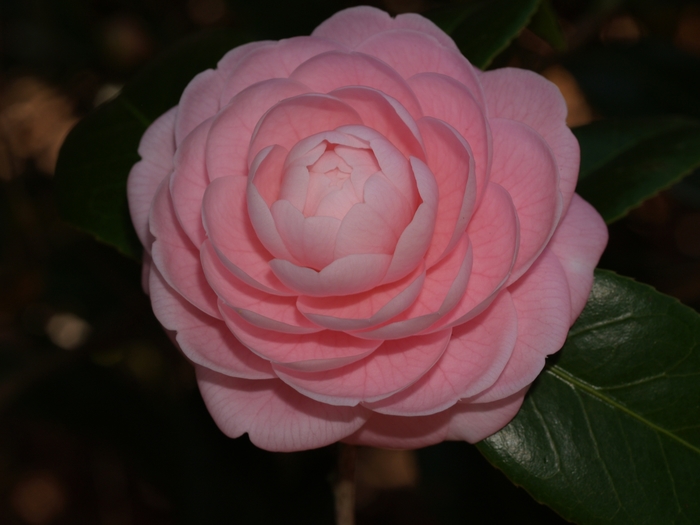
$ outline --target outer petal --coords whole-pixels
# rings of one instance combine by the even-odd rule
[[[342,441],[347,443],[359,445],[393,449],[415,449],[435,444],[444,441],[448,432],[452,408],[448,410],[427,416],[414,416],[410,417],[385,415],[376,413],[372,414],[367,423],[356,432]]]
[[[149,221],[152,234],[156,239],[152,246],[152,254],[153,263],[162,274],[168,284],[199,309],[213,317],[220,317],[216,305],[216,296],[207,283],[202,270],[199,258],[199,250],[192,243],[178,223],[173,207],[169,189],[169,180],[165,179],[162,183],[154,200]]]
[[[236,95],[248,87],[259,82],[275,78],[287,78],[295,68],[315,55],[337,49],[343,49],[342,45],[323,38],[307,37],[294,37],[254,48],[244,56],[240,58],[227,74],[227,80],[221,95],[221,104],[225,105]]]
[[[392,29],[411,29],[429,34],[438,40],[444,46],[457,49],[453,41],[431,21],[419,15],[410,13],[398,15],[394,20],[385,12],[376,8],[368,6],[360,6],[340,11],[325,21],[315,29],[312,35],[323,37],[342,43],[352,49],[369,37],[377,33]]]
[[[425,375],[410,387],[384,400],[366,405],[374,411],[390,415],[416,416],[433,414],[444,410],[454,405],[460,399],[474,395],[495,383],[511,355],[517,339],[517,315],[509,293],[504,290],[488,310],[471,322],[453,329],[453,335],[447,349],[435,366]]]
[[[150,272],[150,284],[151,298],[154,311],[159,321],[165,329],[177,332],[176,340],[182,352],[193,362],[226,375],[247,379],[265,379],[275,377],[270,364],[245,348],[231,333],[222,321],[211,317],[189,304],[167,284],[156,268]]]
[[[571,294],[571,325],[577,319],[586,304],[593,282],[593,271],[607,243],[608,233],[605,224],[600,216],[591,205],[575,194],[572,200],[571,205],[550,242],[549,247],[559,259],[562,264],[568,280]]]
[[[429,370],[441,356],[448,344],[451,333],[450,329],[426,336],[416,336],[395,341],[387,341],[367,358],[338,369],[316,372],[302,372],[295,370],[289,370],[280,365],[274,365],[275,371],[280,378],[301,393],[315,400],[333,405],[354,406],[361,402],[378,400],[393,394],[411,385]]]
[[[407,79],[419,73],[430,72],[444,74],[453,78],[466,86],[481,105],[484,100],[481,85],[477,76],[477,71],[460,52],[454,49],[445,48],[438,40],[428,34],[410,30],[398,29],[380,33],[368,38],[355,49],[373,56],[387,63],[399,73],[403,78]]]
[[[547,248],[537,261],[521,279],[509,288],[518,316],[518,337],[513,354],[496,383],[470,400],[470,402],[490,402],[510,396],[533,382],[544,366],[546,356],[559,350],[563,345],[569,329],[571,304],[568,282],[563,269],[557,257]]]
[[[517,122],[503,119],[491,119],[494,141],[494,154],[491,175],[491,180],[505,188],[513,200],[519,219],[520,242],[517,257],[509,281],[514,282],[527,270],[544,248],[553,233],[561,215],[562,201],[558,186],[559,177],[556,162],[549,148],[542,138],[529,127]]]
[[[146,131],[140,142],[138,152],[142,159],[133,166],[127,181],[127,193],[130,213],[137,235],[148,253],[154,239],[149,230],[148,221],[151,205],[159,185],[171,173],[173,166],[173,157],[175,150],[174,129],[177,112],[176,106],[157,118]]]
[[[518,411],[524,399],[525,394],[528,388],[527,387],[509,397],[494,402],[481,404],[461,403],[452,408],[452,416],[446,438],[448,440],[464,441],[475,443],[493,434],[508,424]]]
[[[224,83],[224,79],[218,71],[208,69],[195,76],[185,89],[180,99],[178,112],[175,125],[175,141],[178,146],[190,132],[206,120],[214,116],[220,110],[219,99]]]
[[[257,327],[247,322],[234,310],[220,302],[220,308],[228,327],[243,344],[262,357],[290,368],[307,371],[327,370],[343,366],[362,359],[379,347],[382,341],[369,341],[359,339],[345,333],[326,330],[308,334],[297,334],[281,333]]]
[[[483,73],[480,78],[483,88],[490,117],[504,118],[519,121],[531,127],[544,137],[554,153],[560,173],[560,189],[564,198],[563,209],[567,209],[575,189],[578,173],[580,152],[578,142],[565,124],[567,109],[563,98],[556,85],[533,72],[521,69],[505,68]]]
[[[318,448],[341,440],[358,429],[367,420],[368,412],[361,407],[336,407],[314,401],[298,393],[278,380],[251,381],[227,377],[202,367],[197,367],[197,378],[202,396],[209,411],[220,429],[230,437],[238,437],[247,432],[251,440],[258,447],[272,451],[291,451]]]

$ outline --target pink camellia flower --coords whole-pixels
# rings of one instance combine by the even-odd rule
[[[144,134],[127,186],[133,223],[145,248],[144,280],[155,314],[196,368],[199,387],[208,408],[221,430],[233,438],[248,433],[253,444],[269,450],[290,451],[323,446],[337,441],[393,448],[415,448],[446,440],[478,441],[502,428],[516,414],[528,387],[542,369],[547,355],[559,350],[588,297],[595,267],[608,237],[601,217],[574,192],[579,164],[579,145],[565,124],[566,106],[556,86],[532,72],[513,68],[482,72],[470,65],[447,35],[419,14],[391,16],[371,7],[359,7],[340,12],[321,24],[311,36],[246,44],[226,53],[215,69],[199,73],[186,88],[178,106],[159,117]]]

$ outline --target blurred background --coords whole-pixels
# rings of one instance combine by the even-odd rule
[[[236,0],[1,0],[0,5],[0,523],[15,525],[99,524],[103,525],[245,523],[333,523],[332,481],[336,448],[290,454],[272,454],[255,449],[245,437],[230,441],[215,428],[198,396],[192,368],[163,334],[140,287],[140,265],[60,221],[54,196],[53,173],[61,144],[74,123],[113,96],[151,59],[186,35],[227,26],[274,38],[305,34],[334,12],[357,3],[343,0],[257,1],[253,5]],[[573,128],[601,118],[669,113],[700,117],[700,3],[677,0],[552,0],[564,40],[552,46],[527,28],[490,67],[515,66],[536,70],[559,86],[569,105],[569,123]],[[565,523],[486,463],[474,447],[461,443],[446,443],[411,453],[361,449],[358,467],[358,524],[442,524]],[[700,175],[695,174],[651,200],[611,227],[611,243],[600,265],[645,282],[695,308],[700,307]],[[424,12],[450,3],[436,0],[387,0],[368,2],[394,14],[407,11]]]

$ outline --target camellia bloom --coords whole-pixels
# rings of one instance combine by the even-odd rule
[[[468,63],[448,36],[419,14],[392,17],[374,8],[361,7],[341,11],[319,26],[311,36],[246,44],[227,53],[214,69],[198,74],[185,89],[179,104],[155,121],[144,135],[127,186],[134,225],[145,248],[144,281],[157,317],[195,366],[201,394],[218,426],[232,438],[248,433],[253,443],[265,449],[287,451],[314,448],[338,441],[395,448],[420,447],[448,439],[475,442],[499,430],[516,414],[528,387],[542,369],[547,355],[557,351],[587,300],[595,267],[608,236],[600,216],[574,192],[579,164],[579,144],[565,124],[566,106],[556,86],[532,72],[509,68],[482,73]]]

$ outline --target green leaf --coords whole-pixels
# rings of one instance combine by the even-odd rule
[[[511,42],[529,23],[539,6],[541,0],[474,0],[476,1],[463,2],[425,14],[454,39],[459,48],[472,64],[482,69],[486,68],[498,54],[502,52]]]
[[[56,170],[57,192],[59,207],[64,220],[92,234],[98,239],[115,247],[127,256],[138,258],[141,252],[141,246],[131,225],[126,198],[126,180],[131,168],[139,159],[137,148],[141,137],[150,123],[178,102],[184,88],[197,73],[213,66],[228,50],[249,40],[248,36],[228,31],[200,34],[184,41],[158,59],[131,83],[125,87],[117,98],[99,107],[75,126],[61,148]]]
[[[573,130],[581,146],[581,171],[576,191],[599,211],[608,224],[622,217],[645,200],[684,177],[700,166],[700,121],[681,117],[651,117],[643,119],[612,119],[599,121]]]
[[[533,17],[528,28],[534,33],[550,44],[555,51],[565,51],[567,46],[565,38],[560,26],[555,12],[549,0],[542,0],[539,8]]]
[[[478,445],[483,454],[514,482],[524,487],[535,499],[548,505],[568,520],[582,525],[663,524],[700,524],[700,500],[697,496],[700,476],[700,316],[689,308],[647,286],[599,269],[587,307],[571,330],[564,348],[547,366],[527,397],[522,409],[508,426]]]

